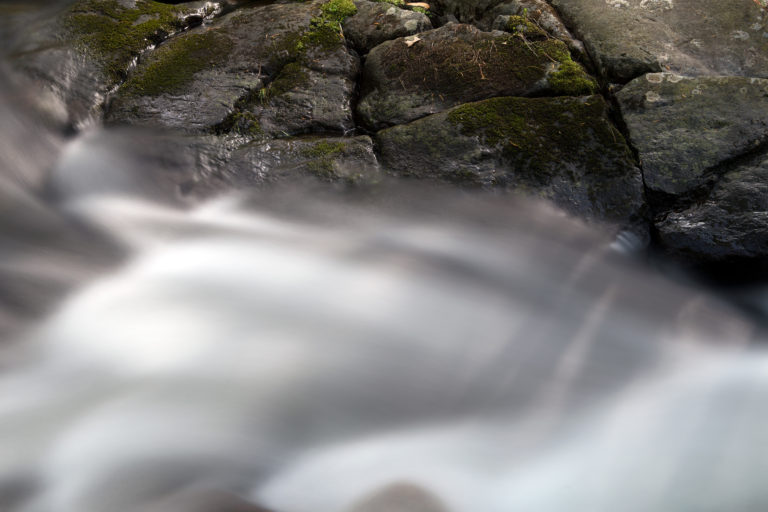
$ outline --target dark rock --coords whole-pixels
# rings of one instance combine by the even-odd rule
[[[586,59],[586,53],[582,42],[576,39],[565,26],[556,11],[544,0],[510,0],[493,8],[484,15],[482,19],[478,21],[477,26],[484,30],[502,30],[514,32],[515,17],[522,16],[554,37],[566,43],[571,51],[577,54],[582,58]],[[510,21],[514,24],[511,28]]]
[[[301,4],[278,4],[241,10],[224,17],[208,27],[195,29],[175,38],[159,48],[140,64],[135,73],[119,92],[109,110],[107,120],[113,122],[171,127],[197,133],[214,131],[220,133],[232,131],[254,138],[322,131],[346,132],[354,128],[351,102],[355,87],[354,80],[359,71],[359,60],[347,50],[337,22],[318,24],[323,15],[323,1]]]
[[[683,211],[670,213],[659,220],[657,227],[661,244],[671,252],[693,260],[720,261],[736,258],[765,259],[768,255],[768,158],[764,158],[758,164],[742,168],[726,174],[717,184],[706,200]]]
[[[49,15],[43,20],[27,19],[23,11],[13,23],[29,28],[13,41],[12,65],[36,80],[41,105],[58,121],[76,127],[86,124],[100,115],[99,109],[107,93],[124,79],[129,66],[144,50],[190,25],[195,17],[199,19],[209,14],[210,5],[195,3],[169,5],[143,0],[128,3],[112,0],[79,0],[66,7],[54,17]]]
[[[441,12],[445,15],[455,17],[460,23],[472,23],[480,19],[488,10],[501,3],[504,0],[434,0],[434,4],[439,12]]]
[[[372,48],[386,41],[419,33],[433,28],[429,19],[425,14],[417,12],[399,8],[389,3],[358,0],[355,3],[358,12],[344,21],[343,27],[345,36],[359,52],[364,54],[369,52]]]
[[[351,138],[307,138],[279,139],[262,142],[253,142],[240,148],[233,153],[227,167],[228,180],[241,186],[260,186],[278,181],[316,179],[322,182],[332,182],[353,185],[377,183],[380,179],[379,168],[370,137],[362,136]]]
[[[632,143],[638,151],[644,174],[645,184],[652,191],[677,196],[689,193],[712,179],[720,164],[753,149],[768,140],[768,79],[736,77],[717,77],[685,78],[671,73],[649,74],[632,81],[618,93],[617,97]]]
[[[459,104],[497,96],[525,96],[533,93],[563,95],[587,94],[594,91],[596,84],[579,65],[572,61],[566,45],[560,41],[545,37],[533,40],[502,32],[483,32],[469,25],[452,24],[413,36],[383,43],[370,51],[365,63],[363,81],[363,96],[357,107],[360,118],[369,127],[375,129],[408,122],[418,118],[445,110]]]
[[[567,210],[592,218],[615,221],[625,221],[636,214],[644,203],[640,173],[622,136],[611,124],[606,115],[607,107],[600,95],[581,98],[495,98],[465,105],[403,125],[381,131],[376,136],[383,168],[400,176],[442,180],[465,185],[514,189],[550,199]]]
[[[646,72],[670,71],[689,76],[708,75],[728,75],[768,77],[768,39],[765,35],[768,25],[768,13],[751,0],[574,0],[552,0],[552,4],[584,43],[597,65],[601,74],[611,81],[626,82]]]

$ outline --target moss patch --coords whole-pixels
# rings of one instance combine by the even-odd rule
[[[509,17],[505,30],[515,35],[518,35],[530,40],[546,39],[550,36],[544,30],[526,16],[513,15]]]
[[[593,94],[598,88],[597,82],[585,72],[581,66],[572,60],[568,59],[560,63],[559,69],[548,76],[548,80],[554,93],[558,95],[586,95]]]
[[[215,68],[226,56],[233,46],[232,40],[214,30],[210,30],[202,33],[187,34],[177,38],[166,45],[159,48],[151,57],[147,64],[124,85],[125,93],[149,96],[154,96],[166,93],[181,92],[186,84],[191,81],[195,73],[207,69]]]
[[[345,142],[330,143],[332,142],[323,141],[314,144],[302,150],[303,155],[310,158],[321,158],[337,156],[343,153],[346,147]]]
[[[465,136],[478,137],[485,146],[501,148],[503,156],[520,175],[536,183],[544,183],[553,175],[559,173],[572,162],[579,162],[580,166],[596,170],[625,169],[632,161],[631,154],[622,136],[606,118],[606,103],[597,95],[584,100],[577,98],[494,98],[457,107],[448,113],[447,120]],[[621,162],[614,165],[606,161],[606,154],[615,155]]]
[[[532,84],[545,77],[548,66],[572,60],[565,44],[557,40],[526,41],[509,34],[491,38],[479,35],[465,26],[458,26],[454,29],[457,37],[446,38],[437,44],[419,42],[409,47],[401,39],[390,44],[383,55],[384,71],[389,79],[406,89],[432,92],[436,95],[459,101],[487,96],[490,88],[512,94],[516,91],[528,90]]]
[[[147,0],[137,0],[134,8],[123,7],[117,0],[80,0],[72,5],[65,14],[63,22],[70,36],[76,40],[83,50],[91,54],[103,64],[110,80],[114,83],[124,80],[129,63],[151,44],[159,42],[169,34],[182,28],[184,23],[181,18],[185,11],[180,7]]]

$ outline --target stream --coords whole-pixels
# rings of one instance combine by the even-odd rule
[[[0,72],[0,500],[2,512],[379,512],[392,509],[404,512],[607,512],[767,510],[765,474],[768,464],[768,357],[765,347],[766,287],[708,286],[661,258],[643,254],[629,233],[608,237],[541,202],[409,183],[352,191],[299,183],[256,191],[214,194],[202,201],[181,200],[175,192],[185,161],[171,135],[144,129],[91,127],[72,135],[32,108],[30,94],[3,63]],[[56,10],[48,3],[28,3],[30,27]],[[6,28],[2,36],[12,49],[15,31]]]

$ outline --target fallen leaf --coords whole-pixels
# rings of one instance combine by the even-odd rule
[[[404,44],[405,43],[407,47],[411,47],[413,45],[417,42],[421,40],[416,34],[409,39],[404,40]]]

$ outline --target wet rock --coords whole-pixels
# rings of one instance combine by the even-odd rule
[[[543,36],[536,39],[530,39],[502,32],[483,32],[470,25],[452,24],[408,38],[401,38],[383,43],[372,50],[366,60],[363,75],[362,96],[357,109],[361,119],[369,128],[376,129],[408,122],[423,116],[439,112],[460,104],[497,96],[523,96],[533,94],[573,95],[586,94],[594,91],[596,84],[576,62],[572,61],[566,45],[560,41]]]
[[[316,1],[304,4],[278,4],[241,10],[224,17],[209,27],[201,27],[180,35],[159,48],[140,64],[135,73],[119,92],[109,110],[106,120],[116,123],[143,124],[183,129],[195,133],[209,132],[224,133],[232,131],[255,138],[276,135],[289,135],[319,131],[347,132],[354,127],[351,102],[355,86],[354,80],[359,71],[359,59],[347,50],[337,19],[325,14],[329,4]]]
[[[670,251],[688,259],[720,262],[732,259],[763,259],[768,257],[768,158],[764,157],[761,162],[728,173],[718,182],[707,199],[685,210],[668,214],[657,223],[657,227],[661,244]]]
[[[514,189],[549,199],[568,210],[587,217],[622,222],[634,216],[643,204],[643,193],[640,172],[635,166],[629,149],[622,136],[611,124],[606,115],[607,107],[600,95],[580,98],[495,98],[468,104],[403,125],[380,131],[376,136],[383,168],[399,176],[447,181],[463,185]]]
[[[19,18],[17,22],[29,30],[14,42],[15,47],[11,61],[14,66],[28,76],[33,77],[39,90],[40,103],[57,121],[78,127],[101,115],[98,109],[108,91],[123,80],[130,65],[145,49],[180,30],[209,13],[214,4],[208,6],[197,3],[170,5],[144,0],[127,3],[116,0],[79,0],[66,7],[56,16],[50,16],[44,21]]]
[[[379,167],[374,153],[372,140],[367,135],[351,138],[334,137],[319,138],[315,137],[271,140],[262,142],[253,142],[240,148],[233,153],[227,168],[228,179],[241,186],[259,186],[278,181],[315,179],[325,182],[355,185],[377,183],[380,179]]]
[[[366,54],[374,47],[386,41],[419,33],[433,28],[429,19],[425,14],[417,12],[399,8],[389,3],[358,0],[355,3],[358,12],[344,21],[343,27],[345,36],[360,53]]]
[[[582,42],[576,39],[565,26],[556,11],[545,0],[512,0],[496,6],[489,11],[478,21],[477,26],[484,30],[502,30],[511,32],[515,31],[520,16],[524,17],[531,23],[545,31],[554,37],[566,43],[570,50],[582,58],[586,58],[586,53]]]
[[[597,65],[601,74],[611,81],[624,82],[648,72],[670,71],[685,75],[727,75],[768,77],[768,13],[752,0],[734,0],[726,2],[719,0],[552,0],[552,4],[584,43]]]
[[[616,95],[632,142],[639,154],[646,184],[649,190],[675,196],[688,194],[712,179],[719,165],[768,141],[768,80],[742,77],[713,77],[687,78],[671,73],[646,74],[632,81]]]

